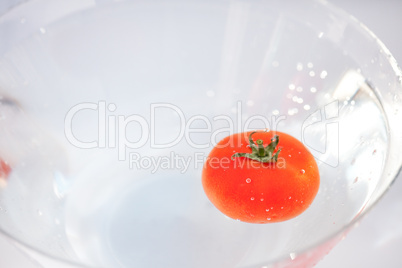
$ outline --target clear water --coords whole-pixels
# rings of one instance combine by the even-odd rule
[[[0,192],[0,227],[31,245],[55,255],[96,266],[112,267],[243,267],[264,264],[281,256],[295,257],[301,249],[315,244],[348,223],[358,215],[368,201],[379,180],[387,153],[387,124],[376,92],[346,53],[335,47],[327,48],[330,53],[339,54],[339,61],[348,67],[333,68],[318,58],[295,59],[292,55],[282,61],[274,59],[263,59],[270,65],[262,70],[277,81],[259,81],[262,86],[253,86],[252,69],[236,82],[232,64],[216,64],[221,58],[221,48],[237,50],[215,40],[210,47],[204,39],[205,35],[218,37],[223,33],[221,11],[217,9],[210,17],[216,23],[215,32],[203,32],[202,21],[193,19],[191,13],[176,13],[178,7],[170,7],[167,12],[146,13],[153,5],[116,4],[82,11],[48,25],[42,25],[30,36],[23,39],[0,57],[1,157],[13,165],[13,172]],[[202,163],[215,141],[231,133],[243,130],[248,123],[250,128],[275,128],[289,133],[302,140],[318,159],[321,177],[320,191],[312,206],[300,216],[287,222],[263,225],[247,224],[229,219],[216,210],[204,195],[200,180]],[[74,117],[72,130],[78,141],[98,142],[96,148],[77,148],[65,136],[65,119],[71,108],[81,103],[91,103],[96,108],[82,111]],[[203,133],[183,134],[177,143],[162,149],[150,143],[166,144],[181,136],[181,112],[190,128],[208,128],[205,118],[211,123],[211,130]],[[155,133],[138,148],[127,148],[143,141],[145,125]],[[123,128],[119,116],[126,118],[134,114],[137,120]],[[152,117],[151,104],[166,103],[173,105],[156,108]],[[157,19],[165,16],[170,24],[162,26]],[[294,66],[283,75],[282,67]],[[260,42],[255,40],[254,49],[259,50]],[[21,17],[21,24],[28,23]]]

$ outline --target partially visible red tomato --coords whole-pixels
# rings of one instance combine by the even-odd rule
[[[0,160],[0,180],[3,179],[3,180],[7,179],[7,178],[11,171],[11,167],[4,161],[1,158]]]
[[[290,135],[280,132],[251,132],[234,134],[223,139],[211,151],[203,169],[202,182],[205,193],[212,203],[223,213],[231,218],[250,223],[268,223],[279,222],[291,219],[301,214],[311,205],[319,189],[320,181],[318,166],[313,156],[302,143]]]

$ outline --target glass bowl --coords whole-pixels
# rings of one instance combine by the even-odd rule
[[[401,127],[401,72],[389,51],[366,27],[344,12],[324,1],[183,1],[90,1],[33,0],[29,1],[5,1],[0,8],[0,116],[0,231],[43,267],[230,267],[252,268],[273,267],[310,267],[317,263],[361,218],[389,188],[401,167],[402,132]],[[317,159],[321,177],[320,190],[314,202],[302,215],[283,223],[249,224],[226,218],[206,198],[201,185],[202,166],[209,152],[220,139],[233,133],[266,128],[286,132],[301,140]]]

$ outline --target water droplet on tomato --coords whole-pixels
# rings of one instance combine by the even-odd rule
[[[270,209],[266,209],[267,213]]]
[[[255,198],[253,197],[251,197],[252,202]]]
[[[249,178],[247,178],[246,181],[247,183],[251,183],[251,179]]]
[[[289,199],[291,199],[291,196],[289,196]]]
[[[260,201],[264,201],[263,197],[262,199],[261,197]]]
[[[268,221],[272,220],[270,219],[272,218],[267,218]]]
[[[304,168],[303,170],[302,168],[300,171],[301,174],[304,174],[305,172]]]
[[[281,207],[282,210],[284,207]]]

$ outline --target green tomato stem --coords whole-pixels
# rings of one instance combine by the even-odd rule
[[[279,137],[280,136],[276,135],[271,139],[270,145],[269,143],[266,147],[264,147],[263,142],[263,140],[259,139],[255,143],[252,138],[253,133],[254,134],[258,132],[252,132],[249,136],[249,140],[250,146],[252,150],[252,153],[236,153],[232,155],[232,160],[237,157],[245,157],[249,159],[258,161],[264,163],[273,162],[277,162],[278,157],[280,150],[282,149],[278,148],[274,155],[274,152],[279,142]]]

